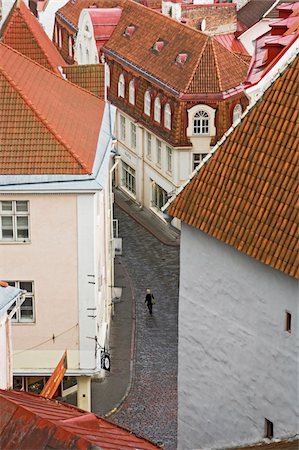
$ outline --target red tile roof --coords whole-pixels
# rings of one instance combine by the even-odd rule
[[[0,127],[0,174],[84,174],[92,172],[104,108],[104,102],[86,91],[69,82],[5,45],[0,43],[0,90],[1,94],[0,115],[0,123],[5,123],[5,127]]]
[[[28,57],[54,72],[59,73],[57,68],[62,65],[66,65],[62,57],[46,34],[39,22],[22,1],[18,1],[8,17],[1,31],[2,35],[1,41]]]
[[[86,65],[73,65],[63,66],[62,70],[68,80],[77,85],[87,90],[102,99],[104,99],[104,64],[90,64]]]
[[[293,62],[265,93],[262,98],[248,113],[243,120],[199,170],[171,204],[168,210],[171,215],[192,226],[228,244],[258,260],[293,277],[299,277],[298,262],[298,211],[296,207],[296,189],[298,189],[298,155],[299,141],[298,100],[297,93],[299,74],[299,62],[298,57]]]
[[[0,390],[0,399],[1,419],[0,424],[1,448],[36,449],[48,448],[57,449],[75,448],[85,450],[93,448],[100,448],[104,450],[119,449],[126,450],[133,449],[152,450],[160,447],[143,438],[137,436],[130,431],[123,428],[95,415],[78,409],[70,405],[60,403],[54,400],[49,400],[37,395],[16,391],[6,391]]]
[[[275,4],[276,0],[249,0],[249,2],[245,4],[242,8],[237,11],[237,19],[244,25],[249,28],[257,22],[262,19],[263,15]]]
[[[103,52],[138,70],[140,68],[145,77],[152,77],[167,86],[173,89],[178,93],[217,93],[226,91],[239,85],[244,80],[249,65],[236,55],[229,51],[214,39],[194,29],[132,1],[126,0],[120,20],[108,42],[104,45]],[[153,46],[159,40],[163,40],[165,44],[160,52],[153,51]],[[183,64],[178,64],[176,61],[179,54],[187,54],[187,61]],[[130,25],[135,25],[135,32],[130,36],[126,35],[125,31]]]

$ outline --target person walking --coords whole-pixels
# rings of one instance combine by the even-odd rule
[[[147,305],[150,315],[152,315],[152,306],[155,302],[154,299],[154,295],[152,294],[150,288],[146,289],[146,293],[145,302]]]

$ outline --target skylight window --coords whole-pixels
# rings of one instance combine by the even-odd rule
[[[134,33],[136,31],[136,27],[134,25],[131,25],[127,26],[124,32],[124,36],[129,37],[131,37]]]
[[[161,39],[160,39],[153,45],[152,50],[159,53],[163,48],[165,44],[165,42]]]
[[[181,53],[177,55],[176,59],[176,63],[182,65],[184,65],[186,62],[188,58],[188,57],[187,53]]]

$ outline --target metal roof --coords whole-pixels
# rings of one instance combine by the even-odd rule
[[[10,307],[14,302],[24,291],[15,287],[10,286],[4,287],[0,286],[0,315],[3,315]]]

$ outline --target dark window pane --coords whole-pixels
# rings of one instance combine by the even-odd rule
[[[32,282],[23,281],[19,283],[20,289],[26,290],[28,292],[32,292]]]

